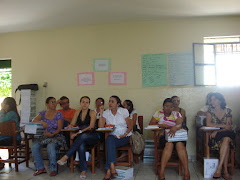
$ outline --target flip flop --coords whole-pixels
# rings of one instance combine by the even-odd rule
[[[224,174],[223,177],[225,180],[232,180],[232,177],[228,174]]]
[[[57,163],[58,164],[62,166],[66,164],[67,162],[68,161],[63,162],[60,160],[58,160]]]
[[[86,178],[86,175],[80,175],[80,179],[83,180],[87,179]]]
[[[221,177],[221,173],[219,172],[215,172],[213,176],[214,179],[217,179]]]
[[[41,175],[39,174],[47,173],[46,169],[44,168],[36,171],[35,172],[33,175],[34,176]]]

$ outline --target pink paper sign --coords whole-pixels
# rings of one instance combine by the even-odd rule
[[[126,85],[126,72],[109,72],[109,85]]]
[[[86,72],[82,73],[78,73],[77,75],[78,79],[78,85],[94,85],[95,81],[94,83],[94,73],[92,72]]]

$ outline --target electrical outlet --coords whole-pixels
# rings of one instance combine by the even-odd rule
[[[48,83],[46,82],[44,82],[43,87],[47,87]]]

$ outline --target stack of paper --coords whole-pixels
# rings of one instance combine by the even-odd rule
[[[210,129],[217,130],[222,128],[220,127],[210,127],[204,126],[200,128],[203,129]]]
[[[157,125],[148,125],[148,126],[144,128],[146,129],[158,129],[160,127]]]
[[[187,141],[188,139],[188,135],[187,130],[183,129],[177,130],[174,137],[170,137],[168,134],[168,133],[170,130],[171,129],[166,129],[165,132],[165,137],[166,141],[170,142],[183,141]]]
[[[31,91],[30,89],[25,89],[27,90],[21,90],[21,125],[23,125],[23,123],[27,123],[31,121],[36,115],[36,100],[35,91]]]
[[[116,166],[116,171],[118,175],[116,178],[121,179],[129,179],[133,177],[133,168],[131,168],[123,166]]]
[[[45,130],[42,124],[38,123],[23,123],[25,126],[25,131],[23,132],[30,134],[34,134],[38,136],[42,135]]]

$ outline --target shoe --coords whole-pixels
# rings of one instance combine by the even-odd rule
[[[55,171],[51,171],[49,175],[49,176],[53,177],[51,176],[56,176],[57,174],[57,172]]]
[[[118,176],[118,173],[114,172],[116,173],[111,173],[111,179],[112,179]]]
[[[232,177],[228,174],[224,174],[223,177],[225,180],[232,180]]]
[[[60,160],[58,160],[57,163],[58,164],[62,166],[66,164],[67,162],[68,161],[63,162]]]
[[[41,175],[39,174],[47,173],[46,169],[44,168],[36,171],[35,172],[33,175],[34,176]]]
[[[221,172],[218,172],[216,171],[213,176],[214,179],[217,179],[221,177]]]
[[[158,180],[165,180],[165,176],[164,178],[160,178],[159,176]]]
[[[105,178],[104,176],[103,180],[111,180],[112,179],[112,175],[111,174],[109,178]]]
[[[86,178],[86,175],[80,175],[80,179],[83,180],[87,179]]]

